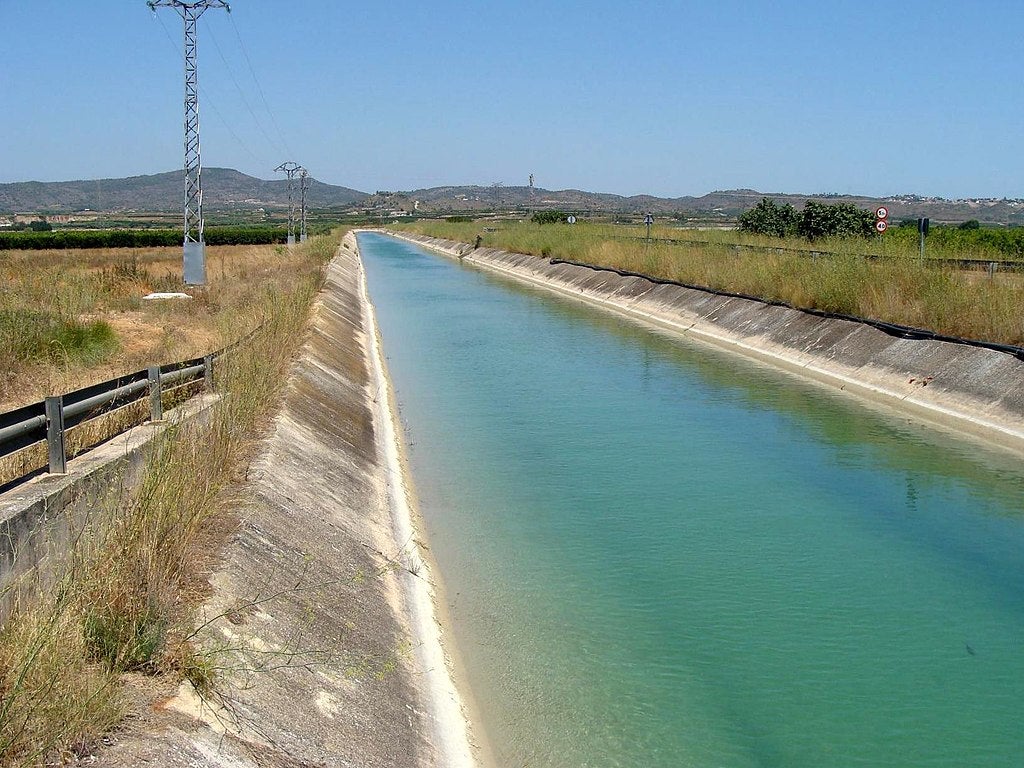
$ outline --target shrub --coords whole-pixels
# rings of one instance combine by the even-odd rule
[[[824,204],[809,200],[802,211],[798,212],[789,204],[779,205],[769,198],[763,198],[757,205],[739,216],[739,231],[779,238],[796,235],[812,240],[828,237],[871,236],[874,232],[874,217],[872,212],[860,209],[850,203]]]
[[[534,213],[531,217],[531,221],[538,224],[561,223],[566,221],[568,215],[564,212],[559,210],[551,210],[549,211],[539,211]]]
[[[777,237],[781,238],[796,233],[799,215],[790,203],[779,206],[771,198],[763,198],[757,205],[740,215],[739,220],[739,227],[740,231]]]

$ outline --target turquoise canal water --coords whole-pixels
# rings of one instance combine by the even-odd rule
[[[1021,766],[1024,762],[1024,476],[1018,459],[877,412],[782,373],[658,334],[580,305],[522,288],[383,236],[363,234],[360,243],[409,446],[411,468],[432,549],[445,583],[456,641],[493,750],[501,766],[682,766],[820,768],[827,766]]]

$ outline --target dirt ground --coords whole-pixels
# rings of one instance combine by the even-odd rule
[[[244,334],[260,321],[253,309],[253,298],[270,289],[285,276],[290,264],[286,247],[267,245],[259,246],[212,246],[207,248],[207,286],[186,288],[181,281],[181,248],[162,248],[35,251],[0,251],[0,313],[44,311],[86,323],[101,319],[116,333],[117,349],[99,359],[80,360],[54,353],[31,359],[9,359],[0,368],[0,412],[157,364],[198,357],[217,350]],[[188,293],[191,299],[145,300],[141,297],[155,291]],[[6,348],[2,334],[18,332],[0,324],[0,351]]]

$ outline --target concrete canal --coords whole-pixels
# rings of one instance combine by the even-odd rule
[[[410,468],[430,546],[443,578],[451,628],[481,722],[500,766],[947,766],[1018,766],[1024,747],[1024,477],[1019,458],[867,407],[817,385],[477,271],[391,238],[364,232],[358,239],[406,434]]]

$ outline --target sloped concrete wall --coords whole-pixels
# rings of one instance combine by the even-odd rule
[[[1024,450],[1024,362],[1002,352],[947,342],[898,338],[863,323],[819,316],[748,299],[728,297],[679,286],[654,283],[646,279],[562,263],[552,263],[550,259],[489,248],[474,249],[465,243],[395,232],[390,234],[476,266],[591,303],[717,346],[788,369],[843,390],[911,412],[920,417],[1019,450]]]

